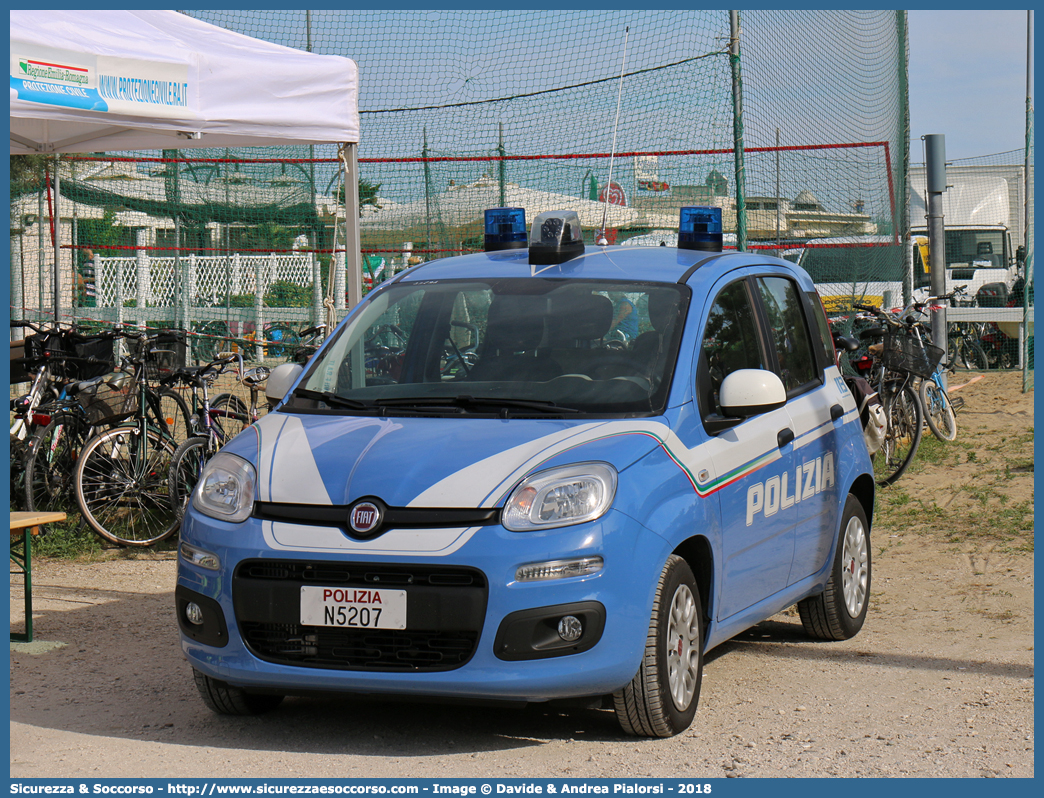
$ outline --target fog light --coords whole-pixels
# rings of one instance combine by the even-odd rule
[[[574,616],[569,615],[561,618],[558,624],[558,633],[562,640],[568,642],[574,642],[580,638],[583,633],[583,626],[581,621]]]
[[[204,620],[203,616],[203,612],[199,605],[193,602],[189,602],[186,606],[185,613],[187,620],[194,625],[202,625]],[[560,635],[561,633],[561,622],[560,624]]]

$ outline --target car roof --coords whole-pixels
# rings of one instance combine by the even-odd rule
[[[399,279],[405,282],[458,279],[523,278],[527,277],[677,283],[698,264],[702,264],[700,271],[712,267],[714,272],[747,266],[775,265],[796,273],[802,272],[793,263],[757,253],[713,252],[665,247],[614,246],[588,246],[583,255],[556,265],[530,265],[528,249],[519,249],[466,255],[438,260],[419,265],[401,274]]]

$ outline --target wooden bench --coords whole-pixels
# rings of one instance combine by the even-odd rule
[[[65,520],[67,514],[60,512],[10,512],[11,544],[10,557],[12,562],[20,570],[12,570],[10,575],[19,575],[23,577],[24,598],[25,633],[10,632],[10,640],[14,642],[32,642],[31,550],[31,538],[33,534],[39,534],[39,526]]]

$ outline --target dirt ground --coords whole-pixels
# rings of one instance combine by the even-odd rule
[[[137,555],[133,560],[116,551],[90,563],[40,560],[34,563],[35,643],[11,646],[11,777],[587,777],[1034,777],[1033,588],[1033,393],[1021,394],[1021,374],[989,373],[953,393],[965,399],[957,442],[934,446],[914,471],[882,494],[872,538],[874,563],[872,598],[866,626],[856,639],[833,643],[808,641],[794,612],[781,613],[714,650],[708,656],[699,710],[691,730],[669,740],[641,740],[622,736],[611,711],[535,706],[520,710],[340,699],[289,698],[277,711],[258,718],[223,718],[209,712],[199,698],[180,650],[173,612],[174,553]],[[20,618],[21,594],[12,586],[12,620]],[[953,387],[974,377],[966,373],[950,380]]]

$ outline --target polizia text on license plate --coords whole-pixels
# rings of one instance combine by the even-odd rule
[[[301,586],[301,624],[308,626],[324,626],[393,629],[406,629],[406,590],[399,590],[319,587],[313,586]]]

